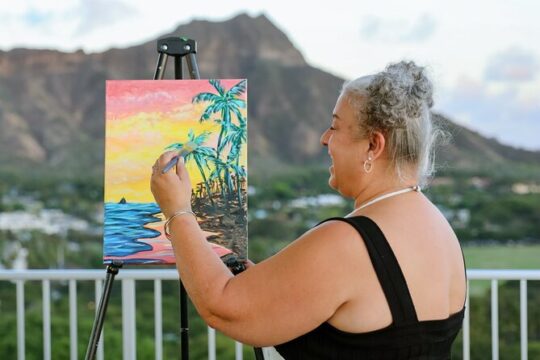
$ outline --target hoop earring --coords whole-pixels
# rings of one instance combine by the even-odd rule
[[[364,161],[363,166],[364,170],[366,173],[370,173],[372,171],[373,167],[373,165],[371,161],[370,160],[372,159],[367,159],[369,160]]]

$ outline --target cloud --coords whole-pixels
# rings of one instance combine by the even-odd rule
[[[485,79],[489,81],[518,82],[527,82],[535,79],[539,69],[539,61],[534,54],[523,49],[515,48],[510,48],[495,55],[490,59],[484,75]]]
[[[540,132],[540,104],[525,104],[520,98],[520,92],[514,87],[506,87],[503,91],[492,92],[487,84],[466,78],[461,78],[454,88],[442,91],[439,97],[440,100],[436,107],[438,111],[449,116],[453,120],[477,131],[485,136],[494,137],[501,142],[516,147],[534,150],[540,150],[540,140],[538,136]]]
[[[409,21],[402,19],[384,19],[380,17],[372,16],[365,17],[362,25],[360,31],[364,39],[372,41],[399,42],[423,42],[429,39],[435,32],[437,25],[435,19],[431,16],[427,14],[423,14],[413,21]]]
[[[410,29],[411,30],[403,35],[403,40],[407,41],[416,42],[421,42],[427,40],[435,32],[436,28],[436,24],[435,19],[426,14],[425,14],[420,17],[417,20]]]
[[[382,20],[383,19],[372,16],[365,18],[360,30],[361,31],[361,35],[366,39],[372,40],[373,39],[379,35],[382,31]]]
[[[132,4],[128,4],[125,0],[75,0],[53,1],[38,0],[34,1],[24,1],[13,7],[4,9],[0,14],[0,23],[5,31],[0,32],[0,46],[5,49],[21,46],[28,47],[50,47],[60,49],[72,50],[76,47],[85,47],[99,35],[98,39],[114,39],[110,32],[115,31],[114,35],[119,37],[117,32],[118,26],[124,26],[130,22],[136,22],[136,17],[140,12]]]
[[[35,27],[36,26],[40,26],[45,24],[51,20],[51,13],[34,8],[30,8],[23,14],[22,18],[25,24]]]
[[[75,12],[80,14],[80,23],[76,32],[78,35],[92,32],[93,30],[126,20],[131,17],[138,14],[138,12],[136,8],[120,0],[91,0],[93,1],[80,0],[78,8]]]

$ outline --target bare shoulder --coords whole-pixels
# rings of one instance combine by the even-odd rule
[[[333,274],[334,281],[347,289],[347,301],[357,296],[359,290],[362,290],[363,280],[373,274],[373,268],[367,248],[361,234],[347,221],[339,220],[329,220],[310,230],[296,241],[295,245],[302,249],[301,252],[305,254],[305,248],[311,248],[307,252],[312,254],[316,257],[323,257],[317,259],[317,262]]]
[[[321,242],[321,246],[329,242],[326,240],[335,240],[341,242],[347,242],[356,240],[360,236],[353,226],[345,221],[336,219],[332,219],[324,222],[305,233],[299,240],[305,237],[311,241],[316,242]]]
[[[359,233],[347,222],[339,220],[329,220],[309,230],[275,255],[258,264],[253,270],[264,271],[268,268],[275,269],[286,269],[290,272],[299,272],[303,269],[311,273],[323,272],[327,274],[333,274],[336,281],[345,281],[344,276],[350,274],[351,267],[358,262],[364,247]]]
[[[339,220],[328,220],[308,231],[294,242],[291,246],[301,248],[304,250],[309,249],[319,254],[325,254],[332,259],[334,266],[338,263],[342,266],[349,267],[353,264],[356,264],[363,255],[367,255],[367,250],[359,232],[350,224],[345,221]]]

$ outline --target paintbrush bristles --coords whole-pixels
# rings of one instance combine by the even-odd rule
[[[176,165],[181,157],[185,157],[196,149],[198,146],[197,144],[192,142],[188,142],[178,151],[177,155],[172,158],[167,165],[163,168],[162,173],[163,174],[164,174],[170,170],[170,169]]]

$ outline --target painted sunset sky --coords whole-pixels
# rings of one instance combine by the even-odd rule
[[[197,136],[204,131],[212,132],[204,146],[216,147],[219,133],[219,125],[213,119],[219,119],[220,113],[214,114],[210,120],[199,124],[199,120],[208,103],[192,104],[192,98],[199,93],[204,92],[216,93],[214,87],[206,80],[130,80],[128,81],[106,81],[106,133],[105,156],[105,202],[119,202],[123,197],[129,202],[139,202],[143,203],[154,202],[149,186],[153,163],[165,150],[168,145],[179,142],[186,143],[191,128]],[[203,180],[194,162],[188,162],[187,166],[193,186]],[[241,80],[240,79],[220,80],[226,91]],[[247,166],[247,152],[245,146],[242,151],[241,164]],[[247,109],[242,109],[242,115],[247,118]],[[246,100],[245,93],[241,98]]]

